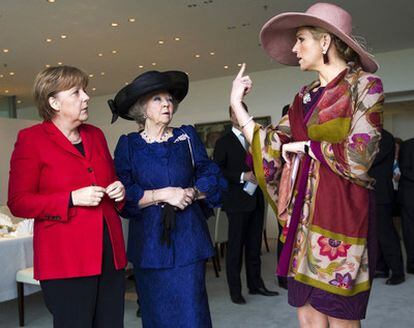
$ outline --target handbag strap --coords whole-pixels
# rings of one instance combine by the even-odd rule
[[[195,163],[193,151],[191,140],[190,136],[181,128],[180,129],[185,136],[188,144],[191,158],[193,169],[195,168]]]

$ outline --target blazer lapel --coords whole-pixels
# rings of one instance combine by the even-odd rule
[[[76,156],[83,158],[82,154],[79,153],[79,152],[63,134],[54,124],[53,122],[49,121],[44,121],[42,125],[45,131],[48,135],[51,141],[55,143],[56,145],[69,152],[75,155]]]
[[[230,131],[229,133],[233,144],[237,144],[239,148],[243,149],[244,152],[246,152],[246,150],[243,146],[238,138],[233,132],[234,131]]]

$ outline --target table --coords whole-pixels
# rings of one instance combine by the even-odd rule
[[[25,237],[13,237],[8,238],[0,237],[0,302],[6,301],[17,297],[16,278],[16,272],[21,269],[33,266],[33,236],[27,236]],[[31,294],[40,290],[40,286],[29,285],[25,285],[25,295]]]

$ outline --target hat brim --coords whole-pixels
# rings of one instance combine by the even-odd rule
[[[261,44],[267,54],[278,62],[286,65],[297,66],[299,65],[298,59],[292,49],[296,41],[296,36],[297,28],[301,27],[310,26],[320,27],[335,35],[350,47],[359,55],[362,67],[366,71],[372,73],[376,72],[379,66],[372,56],[364,49],[352,38],[331,24],[315,16],[303,13],[291,12],[277,15],[268,21],[263,27],[260,33]]]
[[[155,92],[164,91],[170,93],[179,104],[184,99],[188,92],[189,81],[186,73],[179,71],[168,71],[166,72],[159,72],[159,74],[163,75],[163,79],[158,80],[154,83],[150,83],[146,85],[142,83],[133,83],[138,80],[135,80],[118,92],[113,101],[117,104],[117,114],[121,117],[128,120],[135,120],[129,113],[130,108],[139,100]]]

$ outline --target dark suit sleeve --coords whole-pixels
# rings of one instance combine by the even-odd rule
[[[383,161],[387,159],[389,154],[395,152],[395,148],[394,137],[388,132],[384,130],[383,131],[379,146],[379,152],[377,153],[373,163],[372,166],[376,166],[381,164]]]
[[[213,158],[220,168],[225,178],[230,182],[235,184],[240,183],[240,178],[242,171],[228,170],[227,167],[227,149],[229,145],[226,145],[225,141],[227,141],[223,138],[222,138],[217,141],[217,142],[214,149]]]
[[[400,152],[399,167],[400,165],[401,174],[403,178],[412,181],[410,182],[414,182],[414,140],[410,140],[403,143],[402,143]]]

